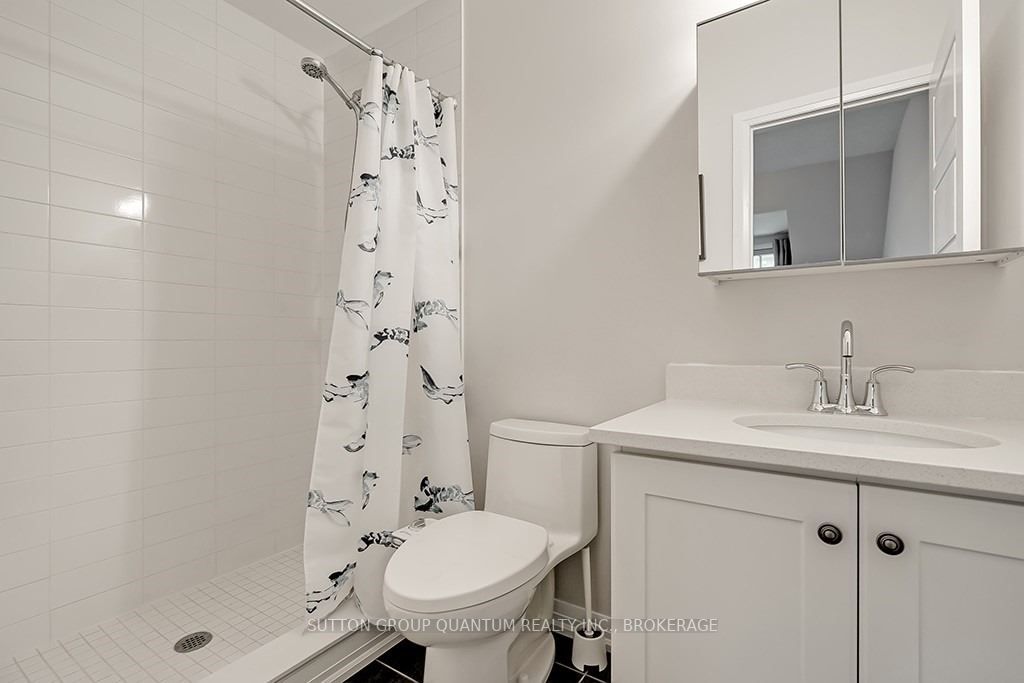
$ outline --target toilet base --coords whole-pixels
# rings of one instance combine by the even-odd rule
[[[555,656],[555,642],[551,632],[525,633],[509,631],[488,639],[474,642],[472,647],[427,647],[426,654],[424,683],[540,683],[544,683],[552,670]],[[509,664],[514,650],[518,661],[514,665],[515,669]]]
[[[517,631],[512,630],[484,639],[473,641],[471,645],[461,644],[446,647],[438,645],[427,647],[426,651],[424,683],[454,683],[464,681],[478,683],[509,683],[508,673],[509,669],[508,660],[510,646],[518,635]]]
[[[542,683],[546,681],[553,667],[555,656],[555,645],[554,636],[548,632],[543,634],[539,642],[534,645],[534,649],[522,663],[519,669],[510,676],[509,683]]]
[[[483,639],[446,645],[436,644],[426,647],[426,655],[424,683],[544,683],[553,668],[555,653],[554,636],[548,631],[523,631],[517,628]],[[554,592],[554,575],[552,571],[541,581],[523,615],[525,621],[551,620]]]

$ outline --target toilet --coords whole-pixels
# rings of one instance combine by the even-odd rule
[[[426,647],[425,683],[542,683],[550,673],[554,658],[554,638],[545,628],[522,628],[522,623],[541,624],[552,617],[554,590],[554,566],[588,544],[597,532],[597,448],[585,427],[512,419],[493,422],[490,431],[485,509],[453,515],[430,523],[396,550],[384,573],[385,608],[407,639]]]

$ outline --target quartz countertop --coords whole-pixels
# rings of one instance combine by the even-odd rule
[[[949,492],[1024,502],[1024,420],[956,417],[894,416],[885,417],[830,415],[813,416],[805,411],[767,409],[763,406],[728,400],[701,400],[690,398],[671,398],[591,427],[591,438],[598,443],[614,445],[624,451],[658,455],[742,467],[852,481]],[[859,426],[865,421],[889,421],[906,423],[908,429],[926,437],[930,427],[967,431],[994,439],[998,444],[974,448],[879,446],[773,433],[745,427],[735,421],[748,416],[774,416],[796,421],[812,419],[840,427]]]

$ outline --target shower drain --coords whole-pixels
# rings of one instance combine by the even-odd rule
[[[204,631],[200,631],[186,635],[177,641],[174,646],[175,652],[182,653],[187,653],[202,648],[211,642],[213,638],[212,632]]]

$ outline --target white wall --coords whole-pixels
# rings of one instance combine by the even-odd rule
[[[485,472],[487,424],[500,417],[533,417],[588,425],[662,399],[665,364],[670,361],[779,364],[795,360],[835,364],[839,322],[848,317],[857,324],[859,365],[907,362],[924,368],[1024,369],[1024,317],[1021,313],[1024,265],[946,267],[735,282],[716,287],[696,277],[696,174],[695,22],[742,4],[734,0],[654,0],[602,4],[600,12],[583,0],[524,0],[518,3],[467,3],[465,9],[465,171],[467,392],[476,483],[481,491]],[[597,608],[608,611],[607,459],[601,458],[602,529],[597,545]],[[560,571],[559,596],[581,603],[576,571]],[[1021,177],[1003,177],[1001,182],[1020,188]],[[778,302],[799,302],[787,314]],[[1018,226],[1022,219],[1017,209],[1009,216]]]
[[[906,109],[892,157],[891,178],[882,257],[892,257],[920,255],[931,251],[931,224],[929,154],[929,101],[927,95],[920,94],[911,99]]]
[[[846,193],[846,256],[849,260],[878,258],[882,256],[885,241],[893,171],[894,154],[890,151],[847,157],[845,171]]]
[[[322,88],[297,69],[303,49],[223,1],[18,0],[0,3],[0,646],[0,657],[27,645],[37,646],[152,598],[300,542],[320,384],[320,254],[322,242]]]
[[[786,210],[794,265],[834,261],[840,259],[840,177],[838,160],[756,174],[753,189],[753,204],[755,213]]]

